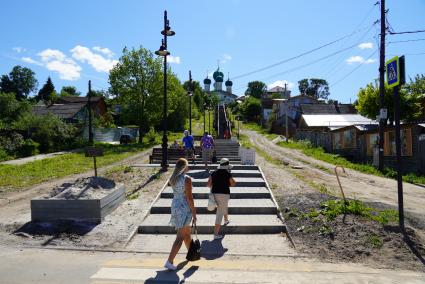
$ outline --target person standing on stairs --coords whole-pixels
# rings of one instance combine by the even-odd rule
[[[185,157],[188,161],[189,157],[192,159],[192,163],[195,164],[195,156],[194,139],[192,135],[190,135],[188,130],[184,130],[184,136],[182,140],[184,146],[185,156]]]
[[[174,170],[169,182],[173,190],[173,198],[171,206],[171,218],[169,224],[177,229],[177,233],[176,238],[172,246],[168,259],[165,264],[164,267],[170,270],[175,270],[178,268],[173,263],[175,257],[180,249],[183,241],[188,250],[191,242],[191,230],[190,223],[196,224],[197,219],[196,214],[196,210],[192,193],[192,178],[185,174],[189,171],[188,162],[185,158],[180,158],[177,162]]]
[[[201,140],[202,157],[203,161],[205,164],[205,170],[208,171],[208,162],[212,160],[212,158],[214,147],[214,140],[212,136],[207,132],[205,132]]]
[[[224,226],[229,225],[228,212],[228,204],[230,197],[230,186],[235,186],[236,182],[232,176],[231,171],[232,166],[228,158],[222,158],[218,167],[216,171],[213,172],[209,178],[207,185],[211,190],[214,195],[215,200],[217,204],[216,217],[214,231],[214,240],[222,239],[224,236],[219,234],[221,227],[221,223],[224,216]]]

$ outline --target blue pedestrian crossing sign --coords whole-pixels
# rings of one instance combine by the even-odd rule
[[[400,69],[399,58],[400,57],[396,56],[395,57],[387,61],[386,64],[387,83],[389,87],[394,87],[399,85],[400,83]]]

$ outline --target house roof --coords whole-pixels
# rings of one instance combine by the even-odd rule
[[[425,128],[425,123],[421,123],[419,124],[417,125],[424,128]]]
[[[353,105],[349,104],[340,104],[336,106],[337,105],[331,104],[301,104],[300,106],[303,114],[312,114],[310,115],[317,114],[357,114],[357,112]]]
[[[309,115],[303,114],[302,119],[308,127],[343,127],[353,125],[357,125],[374,124],[375,122],[369,119],[358,114],[323,114]]]
[[[305,95],[303,94],[299,94],[301,95],[294,96],[289,99],[291,100],[296,98],[300,98],[304,97],[309,98],[313,100],[316,100],[317,102],[317,99],[310,96]]]
[[[284,88],[279,86],[276,86],[267,91],[269,93],[280,93],[285,91],[285,89]]]
[[[86,103],[73,103],[69,104],[54,104],[48,107],[39,105],[35,105],[32,110],[33,114],[38,115],[46,115],[49,113],[53,114],[57,116],[62,119],[70,119],[74,117],[82,108],[86,106]]]
[[[74,96],[69,96],[67,97],[60,97],[58,100],[58,102],[65,103],[87,103],[88,101],[88,97]],[[95,96],[90,98],[91,102],[97,102],[103,99],[103,97],[99,96]]]
[[[372,124],[356,125],[352,125],[341,127],[330,127],[331,132],[333,132],[342,131],[350,128],[354,128],[362,132],[365,131],[370,131],[375,130],[379,128],[379,124],[378,123],[374,123]]]

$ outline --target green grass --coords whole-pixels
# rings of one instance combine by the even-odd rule
[[[23,188],[35,185],[45,181],[83,172],[93,169],[93,158],[89,158],[85,157],[84,153],[71,153],[36,161],[21,165],[0,165],[0,187],[8,189],[19,188]],[[118,145],[102,144],[97,144],[104,149],[104,156],[96,158],[97,162],[97,167],[105,166],[129,157],[152,146],[151,142],[140,144]]]
[[[289,143],[283,142],[276,143],[279,146],[300,151],[306,155],[314,158],[334,165],[343,166],[343,167],[353,169],[363,173],[386,177],[395,179],[397,175],[396,171],[386,167],[383,172],[381,172],[373,166],[368,164],[360,164],[351,162],[344,158],[336,154],[326,153],[324,149],[320,147],[315,147],[308,141],[294,141],[290,140]],[[267,130],[254,123],[244,123],[243,125],[245,129],[256,131],[272,141],[277,135],[268,134]],[[410,173],[403,176],[403,181],[410,183],[425,185],[425,178],[424,174],[419,176],[413,173]],[[329,170],[321,166],[314,166],[317,168],[329,172]]]
[[[70,153],[62,155],[32,162],[22,165],[0,165],[0,188],[10,190],[29,187],[52,179],[55,179],[91,170],[93,170],[93,158],[89,158],[85,157],[84,153]],[[161,143],[161,136],[159,132],[154,141],[148,142],[146,138],[142,144],[135,143],[126,145],[114,145],[103,143],[97,143],[96,145],[102,147],[104,151],[104,156],[96,158],[98,168],[109,165],[129,157],[137,153],[145,150],[153,146]],[[168,139],[170,143],[174,140],[181,141],[182,133],[168,133]],[[116,170],[129,170],[127,167],[119,166]]]
[[[375,234],[372,234],[367,237],[366,243],[371,245],[374,248],[379,249],[383,246],[383,242],[382,238]]]

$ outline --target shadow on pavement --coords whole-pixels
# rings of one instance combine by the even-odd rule
[[[222,239],[218,240],[211,240],[213,241],[206,240],[202,241],[201,246],[201,256],[205,258],[207,260],[211,260],[219,258],[223,256],[228,250],[228,249],[223,247],[222,240]]]
[[[185,283],[185,281],[193,275],[199,268],[199,266],[193,266],[193,265],[186,270],[183,274],[183,279],[180,279],[179,275],[177,273],[185,267],[188,263],[188,261],[185,261],[177,265],[178,269],[175,271],[171,271],[164,268],[164,270],[156,271],[157,275],[153,278],[146,279],[145,283]]]

